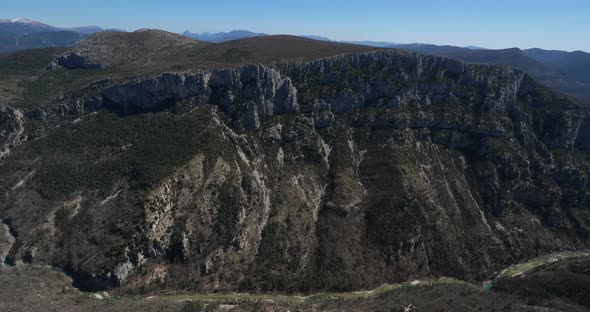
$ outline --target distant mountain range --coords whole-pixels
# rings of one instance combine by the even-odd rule
[[[105,29],[101,27],[97,26],[84,26],[71,28],[67,28],[57,27],[46,24],[28,19],[22,18],[16,18],[14,19],[0,19],[0,32],[8,32],[20,34],[26,34],[38,32],[61,31],[70,31],[85,34],[90,34],[102,31],[118,31],[122,32],[126,30],[124,30],[113,28],[109,28]]]
[[[200,34],[198,33],[193,33],[187,30],[183,34],[185,36],[203,41],[216,43],[228,41],[245,38],[256,37],[269,36],[269,34],[263,33],[255,33],[250,31],[244,30],[234,30],[229,32],[225,32],[211,33],[205,32]],[[304,35],[303,37],[315,40],[325,41],[354,44],[370,46],[377,47],[385,47],[397,44],[392,42],[368,41],[340,41],[332,40],[326,37],[311,35]]]
[[[14,19],[6,19],[0,20],[0,52],[8,52],[27,49],[53,47],[67,47],[77,45],[89,35],[98,32],[107,30],[114,31],[123,31],[118,29],[104,29],[98,26],[87,26],[71,28],[62,28],[23,18],[16,18]]]
[[[488,49],[474,49],[451,46],[441,46],[425,44],[399,44],[388,47],[414,51],[431,55],[447,57],[471,63],[481,63],[495,65],[505,65],[518,68],[526,72],[538,81],[547,86],[569,95],[590,102],[590,54],[582,51],[567,52],[538,49],[529,49],[523,50],[516,48],[492,50]]]
[[[22,50],[39,48],[60,47],[65,47],[74,46],[82,42],[88,35],[71,31],[49,31],[47,32],[38,32],[26,34],[19,34],[7,32],[0,32],[0,52],[10,52],[18,50]]]
[[[302,36],[316,40],[363,45],[381,48],[395,48],[409,50],[427,54],[452,58],[472,63],[480,63],[496,65],[504,65],[516,67],[528,73],[534,78],[545,85],[577,98],[590,101],[590,54],[582,51],[569,52],[538,49],[532,49],[522,50],[517,48],[493,50],[475,46],[458,47],[454,46],[442,46],[416,43],[412,44],[404,44],[388,42],[370,41],[337,41],[324,37],[312,35]],[[268,36],[264,33],[258,33],[242,30],[228,32],[195,34],[187,31],[183,35],[200,40],[210,42],[221,42],[251,37]]]
[[[36,32],[45,32],[49,31],[64,30],[43,23],[27,19],[21,18],[17,18],[13,19],[4,19],[0,20],[0,32],[8,32],[18,34],[24,34]]]
[[[211,33],[205,32],[200,34],[191,32],[187,30],[182,35],[195,39],[203,41],[216,43],[221,42],[229,41],[244,38],[257,37],[264,36],[268,36],[268,34],[262,33],[256,33],[244,30],[234,30],[229,32],[225,32]]]
[[[441,46],[429,44],[403,44],[390,42],[372,41],[337,41],[324,37],[311,35],[301,37],[322,41],[355,44],[383,48],[395,48],[409,50],[427,54],[452,58],[472,63],[478,63],[513,66],[527,72],[534,78],[545,85],[577,98],[590,101],[590,54],[582,51],[569,52],[538,49],[532,49],[522,50],[517,48],[494,50],[473,46],[462,47],[450,46]],[[53,47],[67,47],[77,45],[91,34],[107,30],[114,31],[123,31],[118,29],[104,29],[98,26],[87,26],[71,28],[62,28],[23,18],[0,20],[0,52],[7,52],[26,49]],[[257,33],[245,30],[235,30],[227,32],[209,33],[193,33],[187,30],[182,35],[202,41],[216,43],[245,38],[270,36],[265,33]]]
[[[227,32],[210,33],[206,32],[200,34],[198,33],[193,33],[187,30],[182,34],[188,37],[203,41],[216,43],[245,38],[267,36],[271,35],[264,33],[257,33],[245,30],[234,30]],[[363,45],[383,48],[393,46],[402,45],[404,44],[382,41],[373,41],[365,40],[359,41],[333,40],[327,37],[312,35],[303,35],[303,37],[315,40],[341,43],[345,43]],[[472,46],[467,46],[466,49],[486,49],[480,47]]]

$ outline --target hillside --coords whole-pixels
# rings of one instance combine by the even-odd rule
[[[372,290],[302,295],[232,293],[196,294],[189,293],[124,296],[104,292],[84,293],[71,287],[71,278],[56,269],[23,267],[0,268],[0,284],[9,285],[0,295],[0,309],[9,311],[22,310],[31,311],[39,308],[63,311],[225,311],[245,312],[260,311],[284,312],[293,311],[403,311],[403,307],[415,307],[415,311],[444,312],[498,311],[587,312],[590,307],[586,294],[588,290],[588,271],[584,268],[589,264],[588,257],[570,259],[552,258],[552,262],[525,271],[526,275],[504,278],[489,289],[479,284],[445,278],[437,280],[418,280],[396,284],[385,284]],[[530,264],[526,261],[523,266]]]
[[[32,50],[0,55],[0,94],[4,94],[5,103],[17,107],[42,106],[50,104],[55,98],[73,93],[95,92],[92,83],[100,81],[100,84],[107,85],[140,76],[151,75],[167,71],[188,71],[198,69],[226,68],[256,63],[268,64],[287,59],[307,60],[319,57],[371,50],[376,49],[371,47],[324,42],[289,36],[270,36],[264,40],[252,38],[216,44],[206,43],[163,31],[150,30],[143,32],[120,33],[112,32],[105,32],[93,35],[80,46],[73,48]],[[58,70],[61,66],[71,70]],[[46,70],[47,66],[57,70]]]
[[[478,50],[449,46],[439,46],[424,44],[418,44],[416,45],[405,45],[393,46],[396,48],[400,48],[428,54],[433,54],[458,59],[466,62],[477,63],[483,63],[495,65],[503,65],[515,67],[536,76],[542,75],[549,70],[542,63],[530,58],[521,50],[516,48],[497,50]]]
[[[425,44],[409,44],[407,45],[394,45],[390,47],[409,50],[432,55],[448,57],[467,62],[488,64],[513,66],[526,72],[543,84],[579,99],[590,101],[590,67],[590,54],[583,52],[548,51],[540,49],[521,50],[517,48],[497,50],[470,49],[451,46],[441,46]]]
[[[542,63],[549,68],[560,74],[572,77],[577,80],[586,83],[590,83],[590,53],[579,51],[570,52],[560,51],[554,51],[538,49],[523,50],[526,55]]]
[[[125,66],[129,67],[136,66],[150,67],[160,62],[166,62],[186,53],[190,50],[195,50],[205,45],[205,43],[176,34],[158,30],[145,29],[129,33],[115,32],[102,32],[94,34],[81,44],[75,47],[71,52],[82,57],[90,63],[101,64],[105,66]]]
[[[355,53],[374,50],[377,48],[348,44],[333,43],[286,35],[247,38],[219,43],[207,43],[179,35],[158,30],[145,30],[128,33],[104,32],[96,34],[90,37],[80,45],[71,50],[69,54],[56,61],[56,65],[70,68],[100,66],[107,67],[123,67],[125,72],[136,73],[144,73],[148,68],[150,72],[168,69],[178,70],[200,68],[215,68],[257,63],[270,63],[283,60],[306,60],[346,53]]]
[[[16,18],[14,19],[4,19],[0,20],[0,32],[4,32],[11,33],[19,35],[28,34],[38,32],[45,32],[61,30],[59,28],[52,26],[39,22],[28,19],[22,18]]]
[[[69,47],[77,45],[83,41],[86,37],[86,35],[70,31],[52,31],[50,32],[36,32],[22,35],[6,32],[0,32],[0,52],[10,52],[18,50],[36,49],[40,48],[59,47]]]
[[[376,50],[377,48],[367,46],[328,42],[293,36],[285,35],[257,37],[241,39],[208,46],[198,52],[202,59],[218,62],[245,63],[267,63],[280,60],[296,60],[294,59],[307,60],[336,55],[344,53],[356,53]]]
[[[77,45],[83,41],[88,35],[106,30],[97,26],[86,26],[70,28],[62,28],[23,18],[10,19],[0,20],[0,53],[5,52],[11,52],[21,50],[46,48],[51,47],[72,47]],[[113,31],[122,31],[117,29]]]
[[[510,67],[472,64],[407,51],[325,42],[289,36],[269,36],[211,44],[164,32],[149,30],[131,33],[98,33],[69,51],[43,50],[4,55],[2,83],[16,82],[15,100],[1,107],[0,218],[5,225],[3,254],[7,265],[52,265],[66,272],[82,290],[112,289],[124,293],[184,291],[213,292],[309,292],[369,289],[387,283],[445,276],[469,281],[486,280],[508,264],[556,251],[585,249],[590,244],[589,179],[590,114],[587,106],[539,85],[524,72]],[[57,66],[44,67],[55,57]]]

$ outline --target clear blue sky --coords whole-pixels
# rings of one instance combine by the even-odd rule
[[[215,0],[201,1],[163,0],[159,1],[147,0],[54,0],[2,0],[0,18],[24,17],[63,27],[95,25],[133,30],[140,28],[155,28],[178,32],[189,30],[195,32],[213,32],[242,29],[273,34],[315,35],[328,37],[337,40],[372,40],[411,43],[415,42],[464,46],[471,45],[493,48],[519,47],[523,48],[536,47],[551,49],[590,51],[590,0],[379,0],[336,1],[306,0],[274,1],[240,0]]]

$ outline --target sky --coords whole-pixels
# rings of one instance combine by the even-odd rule
[[[424,43],[493,48],[507,48],[511,47],[590,51],[590,0],[364,0],[350,1],[292,0],[288,1],[222,0],[195,1],[181,0],[102,0],[98,1],[74,0],[2,0],[0,18],[25,17],[59,27],[69,27],[93,25],[130,30],[142,28],[156,28],[180,33],[186,30],[193,32],[215,32],[241,29],[272,34],[312,35],[328,37],[333,40],[367,40],[403,43]]]

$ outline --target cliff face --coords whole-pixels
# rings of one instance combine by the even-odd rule
[[[272,66],[255,65],[234,69],[163,74],[110,87],[102,93],[101,110],[48,132],[47,137],[23,144],[1,167],[3,194],[0,212],[16,238],[7,258],[10,263],[27,262],[53,264],[70,272],[80,287],[97,289],[119,286],[130,290],[170,288],[210,290],[289,290],[352,289],[423,276],[447,276],[481,280],[508,263],[551,251],[587,247],[590,228],[588,205],[588,154],[590,127],[587,108],[542,90],[526,75],[512,68],[469,65],[447,59],[397,52],[375,52],[332,57],[304,63],[279,63]]]
[[[22,137],[24,132],[25,124],[25,119],[23,114],[20,110],[4,105],[0,105],[0,161],[5,158],[10,154],[10,149],[20,144],[23,139]]]
[[[283,113],[294,113],[299,111],[297,100],[297,91],[293,86],[290,78],[281,76],[279,72],[263,65],[254,65],[238,69],[218,70],[188,74],[163,74],[151,79],[135,81],[108,89],[103,94],[104,102],[112,108],[121,112],[126,115],[141,112],[152,111],[165,108],[181,100],[188,99],[190,107],[208,103],[217,105],[227,114],[241,121],[244,127],[248,129],[258,129],[260,118]]]

